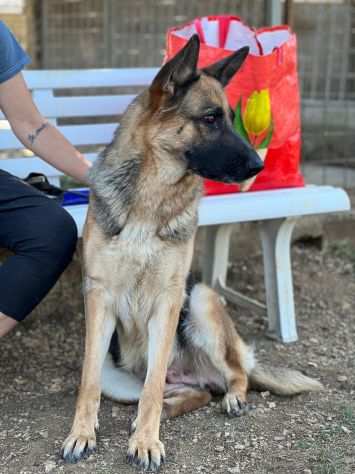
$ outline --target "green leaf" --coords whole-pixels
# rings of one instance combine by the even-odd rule
[[[272,138],[273,132],[273,124],[271,124],[270,129],[267,135],[263,141],[259,144],[257,148],[259,149],[266,148],[268,147]]]
[[[250,142],[247,131],[246,131],[242,120],[241,105],[241,100],[240,100],[235,110],[235,114],[234,123],[233,121],[234,130],[243,137],[246,141]]]

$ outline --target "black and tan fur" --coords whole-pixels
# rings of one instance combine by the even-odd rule
[[[85,457],[95,449],[101,391],[111,398],[126,403],[138,402],[138,411],[129,441],[128,461],[143,468],[157,469],[164,460],[164,447],[159,438],[160,416],[176,416],[207,404],[213,393],[224,394],[222,405],[227,414],[237,416],[248,410],[246,395],[248,387],[255,386],[282,394],[292,394],[321,388],[321,384],[294,371],[264,369],[255,361],[252,350],[241,339],[217,294],[203,284],[187,285],[197,223],[197,210],[202,188],[202,176],[227,182],[247,180],[263,168],[258,155],[232,129],[230,109],[222,89],[242,64],[248,52],[245,48],[205,70],[196,69],[200,41],[194,36],[184,49],[161,69],[151,86],[130,105],[123,117],[120,129],[91,171],[92,193],[84,234],[84,252],[86,331],[85,354],[81,385],[72,430],[63,445],[63,457],[71,463]],[[114,331],[113,343],[115,364],[109,347]]]

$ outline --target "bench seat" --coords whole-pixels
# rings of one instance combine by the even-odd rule
[[[281,219],[333,212],[338,212],[350,209],[350,200],[344,189],[329,186],[308,185],[302,188],[288,188],[276,190],[252,192],[240,194],[229,194],[203,197],[199,207],[199,226],[205,226],[220,225],[254,221]],[[87,209],[87,205],[75,205],[65,207],[77,223],[79,233],[81,237]]]

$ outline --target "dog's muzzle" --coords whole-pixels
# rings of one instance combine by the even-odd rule
[[[252,152],[249,157],[247,163],[247,169],[246,173],[248,174],[247,178],[249,178],[253,177],[263,170],[264,166],[263,162],[257,153],[253,149]]]
[[[264,166],[263,162],[255,150],[245,141],[238,135],[232,132],[222,134],[221,139],[211,142],[198,145],[193,147],[185,153],[185,158],[189,169],[204,178],[228,183],[244,181],[256,175],[262,170]]]

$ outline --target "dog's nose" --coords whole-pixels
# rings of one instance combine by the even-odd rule
[[[252,177],[256,175],[264,168],[264,164],[263,162],[257,153],[253,151],[252,156],[250,156],[248,164],[248,178]]]

